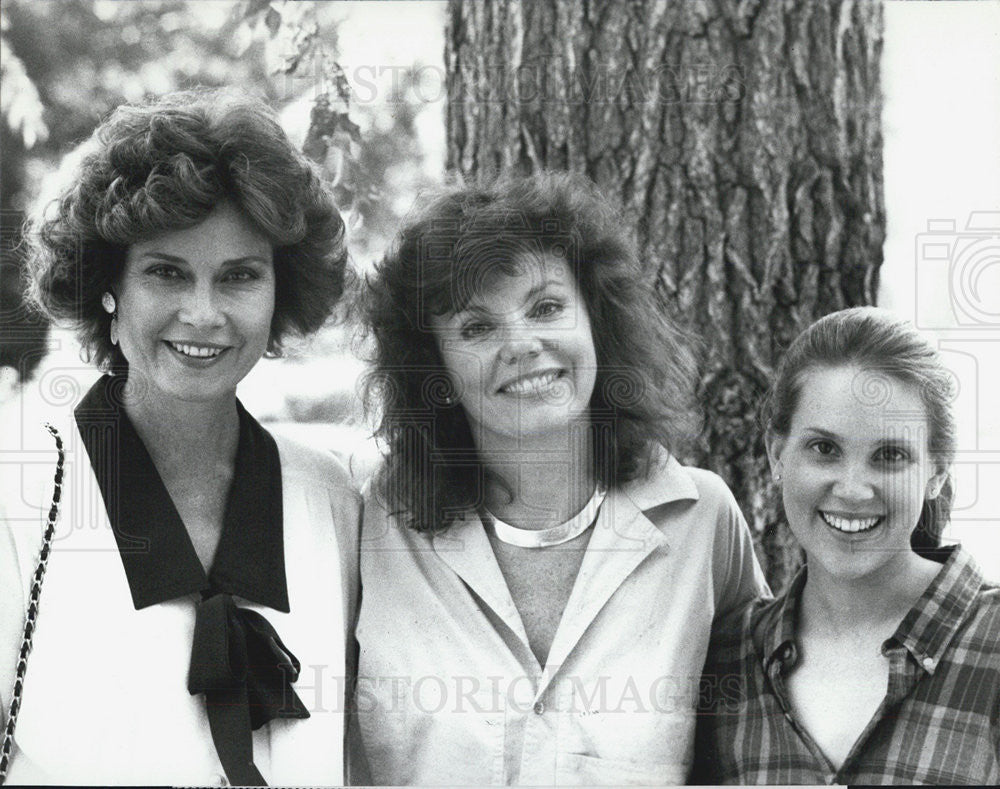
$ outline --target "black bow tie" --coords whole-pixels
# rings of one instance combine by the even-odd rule
[[[309,713],[291,686],[299,676],[300,662],[284,645],[271,624],[260,613],[236,606],[230,594],[216,594],[198,603],[187,689],[192,695],[204,693],[213,741],[230,783],[237,785],[267,785],[253,761],[252,732],[275,718],[309,718]]]

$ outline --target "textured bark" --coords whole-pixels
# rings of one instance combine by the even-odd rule
[[[705,342],[706,357],[700,390],[708,427],[689,460],[719,473],[731,485],[754,531],[769,580],[780,589],[799,559],[781,519],[765,460],[755,407],[772,377],[776,357],[801,328],[828,311],[874,302],[884,233],[880,112],[881,3],[871,0],[631,0],[625,3],[590,0],[451,0],[447,38],[449,167],[465,175],[551,168],[584,172],[621,200],[638,224],[640,249],[664,305]]]

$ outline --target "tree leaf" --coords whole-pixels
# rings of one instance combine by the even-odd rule
[[[243,16],[244,19],[250,19],[269,7],[270,0],[249,0]]]
[[[282,18],[280,13],[270,6],[265,17],[265,24],[272,38],[277,34],[280,28]]]
[[[355,142],[360,143],[361,139],[360,127],[350,119],[347,113],[335,113],[332,126],[339,131],[345,133],[349,138]]]

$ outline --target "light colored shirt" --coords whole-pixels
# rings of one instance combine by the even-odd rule
[[[360,735],[374,784],[683,784],[691,764],[698,686],[714,618],[768,591],[752,549],[751,535],[728,488],[716,475],[663,457],[648,477],[610,491],[601,509],[544,667],[538,664],[479,517],[469,512],[445,533],[434,537],[401,526],[370,493],[365,510],[361,547],[362,601],[356,633],[361,650],[356,701]]]
[[[214,745],[203,695],[192,695],[187,687],[198,596],[192,593],[137,609],[98,481],[75,424],[59,425],[66,451],[60,515],[41,593],[34,642],[28,661],[8,780],[13,784],[133,784],[226,785],[227,778]],[[354,616],[357,576],[355,561],[361,502],[342,466],[330,455],[277,436],[282,494],[284,567],[290,611],[281,611],[233,595],[240,606],[262,614],[301,662],[301,673],[293,688],[310,713],[309,719],[275,719],[253,732],[253,761],[268,782],[289,785],[334,785],[343,781],[345,650]],[[8,474],[0,473],[0,601],[16,615],[0,631],[0,703],[9,704],[29,589],[52,493],[56,454],[52,438],[39,427],[25,432],[16,449],[0,449]]]

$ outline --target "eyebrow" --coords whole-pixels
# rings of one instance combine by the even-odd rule
[[[181,257],[155,251],[143,252],[140,257],[144,259],[150,258],[167,262],[182,264],[188,264],[187,260]],[[221,266],[231,266],[255,262],[266,265],[267,259],[254,255],[249,255],[230,259],[222,261]]]
[[[885,438],[879,441],[880,446],[901,446],[910,447],[914,445],[907,437],[895,437]],[[843,438],[837,434],[819,427],[807,426],[803,430],[813,433],[822,437],[837,441],[843,441]]]
[[[841,440],[841,436],[830,431],[816,427],[808,426],[804,428],[804,430],[830,439]]]
[[[530,289],[525,295],[522,304],[527,303],[548,289],[551,285],[564,286],[563,280],[550,277]],[[474,302],[470,302],[466,307],[453,314],[457,318],[470,313],[473,314],[494,314],[486,305]]]

